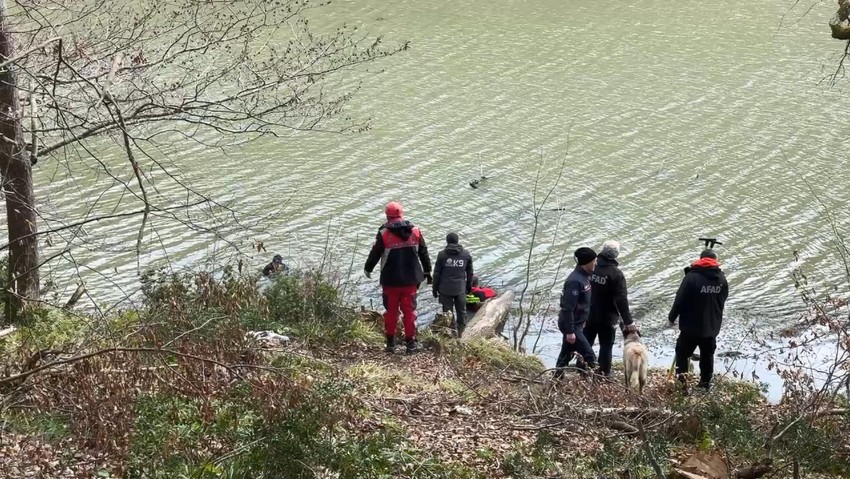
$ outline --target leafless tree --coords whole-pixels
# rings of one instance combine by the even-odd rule
[[[7,320],[14,321],[39,288],[39,238],[56,231],[77,237],[83,223],[130,215],[140,218],[136,253],[141,251],[144,234],[155,218],[180,222],[208,234],[219,234],[214,227],[198,226],[191,215],[200,211],[237,218],[232,210],[192,187],[167,161],[167,153],[183,142],[194,142],[215,149],[265,136],[317,130],[338,132],[363,131],[369,124],[343,116],[343,108],[359,88],[358,76],[344,73],[407,48],[407,44],[385,46],[380,37],[373,37],[347,25],[314,27],[328,2],[317,0],[166,0],[158,2],[115,2],[104,0],[0,0],[0,162],[8,222],[8,238],[9,268]],[[98,203],[103,191],[89,191],[89,210],[83,218],[48,218],[37,206],[31,168],[36,162],[60,162],[71,175],[95,171],[136,204],[129,213],[123,202],[107,209]],[[165,194],[157,182],[176,182],[182,197]],[[124,152],[124,159],[113,158],[117,148]],[[48,227],[39,231],[38,223],[47,223]]]
[[[541,215],[545,212],[554,192],[561,183],[569,156],[570,127],[567,132],[567,145],[563,157],[557,166],[552,184],[543,194],[542,200],[539,196],[542,176],[545,170],[545,159],[541,152],[541,160],[536,173],[532,193],[532,214],[533,224],[526,258],[525,277],[519,297],[519,317],[513,331],[512,344],[514,349],[519,351],[524,349],[525,342],[530,330],[535,314],[539,311],[541,304],[541,293],[538,289],[540,282],[540,276],[532,271],[549,263],[553,251],[559,236],[561,221],[561,209],[557,207],[558,217],[549,251],[544,258],[541,266],[532,264],[533,253],[538,243],[538,237],[541,224]],[[559,274],[563,263],[564,255],[562,250],[557,270]],[[530,299],[527,299],[531,287]],[[556,278],[551,286],[559,280]]]

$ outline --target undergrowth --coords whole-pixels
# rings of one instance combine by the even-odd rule
[[[102,352],[17,381],[0,379],[0,430],[87,452],[109,458],[97,468],[101,476],[140,478],[318,478],[653,477],[650,458],[672,473],[669,460],[684,451],[722,454],[731,463],[742,465],[763,459],[769,435],[788,426],[788,432],[773,448],[777,458],[800,454],[808,471],[839,475],[848,473],[845,415],[814,421],[797,421],[794,406],[775,408],[769,417],[761,391],[749,384],[720,380],[710,395],[693,398],[666,392],[651,402],[635,398],[631,404],[671,411],[670,419],[646,422],[648,454],[640,437],[611,431],[609,422],[592,418],[570,420],[578,407],[607,407],[613,398],[595,394],[593,384],[576,379],[569,387],[550,381],[539,359],[518,354],[496,341],[463,342],[426,331],[420,335],[428,357],[385,356],[382,351],[380,330],[344,301],[331,283],[315,272],[282,276],[261,290],[253,279],[225,270],[221,275],[148,273],[143,280],[144,307],[99,318],[51,309],[37,310],[34,320],[0,341],[6,376],[86,353]],[[474,403],[476,411],[505,407],[498,413],[513,423],[521,418],[558,419],[506,440],[507,449],[478,448],[460,452],[461,460],[446,460],[432,453],[420,434],[406,423],[407,416],[435,415],[434,428],[446,420],[446,407]],[[292,337],[291,344],[261,348],[245,333],[269,329]],[[394,416],[380,398],[406,391],[405,412]],[[408,368],[421,360],[453,372],[421,370],[414,377]],[[340,357],[353,351],[358,360],[340,365]],[[466,462],[492,465],[484,474]],[[563,444],[578,444],[583,453],[576,455]],[[419,408],[438,408],[425,414]]]
[[[228,269],[222,275],[150,272],[143,277],[144,308],[97,319],[49,308],[38,310],[34,320],[0,342],[7,361],[14,357],[31,369],[64,354],[69,355],[118,347],[130,350],[113,351],[72,362],[61,376],[36,376],[6,385],[7,391],[28,406],[22,408],[7,402],[0,404],[2,423],[8,430],[55,442],[72,435],[81,449],[103,451],[113,462],[106,470],[117,476],[169,478],[176,477],[220,478],[315,477],[318,470],[327,470],[335,477],[398,477],[415,469],[431,477],[463,477],[458,467],[427,460],[408,460],[423,455],[406,441],[403,429],[369,429],[366,415],[348,380],[341,379],[335,369],[309,355],[288,351],[262,352],[245,336],[248,330],[271,330],[289,335],[306,349],[352,343],[360,347],[380,341],[380,334],[342,301],[336,289],[316,273],[279,277],[262,292],[252,278],[239,276]],[[37,355],[37,351],[49,351],[51,355]]]

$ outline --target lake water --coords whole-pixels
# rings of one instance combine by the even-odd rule
[[[435,257],[447,232],[456,231],[473,254],[479,275],[500,288],[520,288],[525,279],[527,254],[534,225],[534,184],[538,183],[537,204],[554,185],[548,204],[538,217],[539,230],[531,267],[537,291],[555,302],[575,248],[613,238],[623,242],[621,263],[650,341],[656,341],[660,364],[672,339],[659,331],[685,265],[699,253],[698,235],[720,236],[726,243],[718,250],[732,289],[720,349],[748,350],[747,331],[767,332],[796,321],[802,306],[791,277],[796,249],[814,280],[827,285],[843,279],[830,242],[834,237],[815,193],[836,213],[840,229],[848,225],[843,206],[849,198],[843,83],[831,89],[821,82],[834,70],[844,44],[830,39],[827,21],[835,6],[822,2],[806,15],[801,5],[784,17],[794,2],[754,1],[637,0],[629,3],[588,0],[469,0],[465,1],[352,0],[335,2],[324,11],[323,23],[353,23],[392,42],[410,41],[410,49],[361,71],[362,87],[345,114],[371,120],[372,129],[360,134],[295,134],[246,144],[223,151],[189,143],[177,144],[164,161],[198,190],[228,202],[245,214],[244,223],[256,226],[256,218],[268,214],[259,233],[232,225],[217,230],[218,239],[165,218],[153,218],[140,267],[167,262],[182,266],[234,260],[238,256],[224,238],[241,247],[247,264],[258,269],[277,251],[295,266],[316,266],[329,254],[337,269],[353,268],[366,304],[377,297],[377,285],[358,276],[387,201],[402,201],[411,220],[421,227]],[[99,304],[115,302],[139,289],[134,245],[140,218],[89,224],[79,236],[54,236],[44,255],[73,242],[77,269],[61,263],[50,270],[62,298],[69,296],[79,272]],[[93,204],[101,187],[116,183],[94,169],[71,171],[45,160],[36,167],[37,192],[45,219],[73,218]],[[115,186],[99,198],[104,212],[121,201],[122,208],[141,209]],[[550,321],[540,345],[543,358],[553,363],[559,339]],[[162,198],[183,194],[175,183],[160,178],[157,188]],[[489,178],[474,190],[467,183],[478,177],[480,167]],[[252,254],[254,240],[263,241],[269,253]],[[430,311],[437,307],[428,300],[421,307]]]

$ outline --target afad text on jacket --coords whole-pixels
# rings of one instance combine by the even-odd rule
[[[619,267],[616,259],[602,252],[597,258],[597,264],[590,278],[592,293],[589,323],[610,326],[617,326],[621,317],[624,325],[631,325],[633,321],[629,308],[627,293],[627,286],[625,278]]]
[[[691,337],[717,337],[720,331],[726,301],[729,293],[727,280],[716,259],[712,258],[702,258],[692,264],[679,288],[672,308],[668,317],[669,321],[673,322],[679,317],[679,328],[682,333]]]

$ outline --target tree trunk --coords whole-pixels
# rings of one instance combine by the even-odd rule
[[[461,342],[467,342],[479,339],[487,339],[498,337],[501,333],[507,321],[511,309],[514,296],[513,291],[507,291],[500,296],[487,301],[469,322],[461,338]]]
[[[26,300],[37,296],[39,287],[38,260],[37,220],[33,187],[32,167],[24,144],[21,123],[22,117],[19,105],[15,64],[9,64],[0,71],[0,146],[0,171],[6,206],[9,244],[8,299],[5,310],[7,322],[20,321]],[[14,58],[15,50],[9,24],[5,0],[0,0],[0,62]]]

